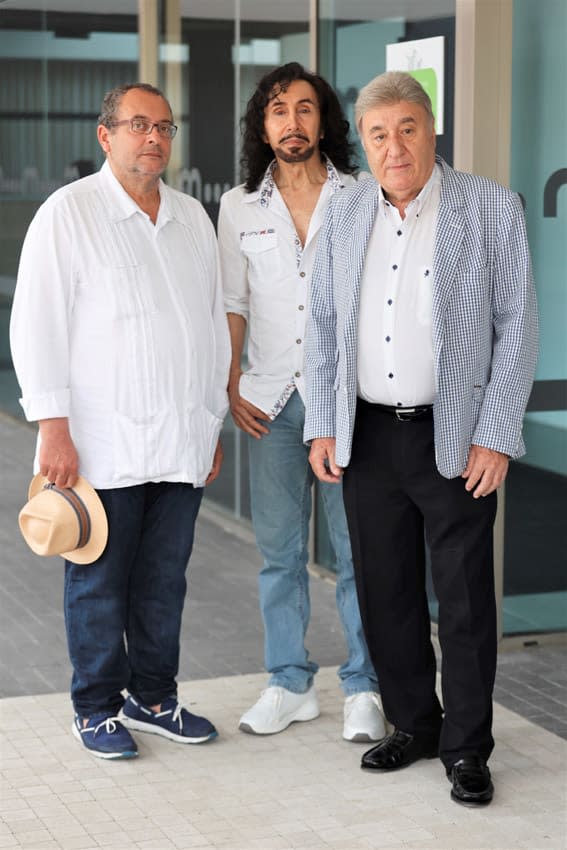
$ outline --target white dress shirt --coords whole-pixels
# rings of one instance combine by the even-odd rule
[[[357,368],[357,394],[369,402],[398,407],[432,404],[435,392],[432,328],[433,262],[436,223],[440,199],[441,171],[437,164],[429,180],[416,198],[407,205],[403,220],[396,208],[385,199],[381,189],[379,206],[367,249],[361,282],[358,330]]]
[[[303,248],[289,211],[273,179],[274,160],[268,168],[258,190],[247,194],[242,185],[227,192],[221,199],[218,232],[226,312],[244,316],[248,324],[248,368],[240,379],[240,395],[274,419],[296,388],[305,402],[304,357],[304,341],[312,271],[318,234],[322,224],[327,203],[333,193],[344,186],[354,184],[356,178],[341,173],[327,160],[327,177],[311,219],[305,244]]]
[[[215,446],[228,407],[226,389],[230,356],[230,341],[223,307],[214,228],[199,202],[160,183],[160,207],[155,225],[130,197],[105,163],[99,172],[59,189],[43,204],[32,221],[23,246],[11,322],[12,356],[22,391],[21,402],[28,420],[68,416],[71,436],[79,454],[79,472],[98,488],[124,487],[151,481],[184,482],[202,486],[211,468]]]

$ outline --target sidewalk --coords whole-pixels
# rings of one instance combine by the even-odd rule
[[[313,657],[323,666],[316,678],[322,716],[313,722],[294,725],[279,735],[262,738],[239,733],[238,716],[255,700],[267,681],[262,669],[262,631],[257,606],[256,583],[259,559],[249,532],[206,509],[199,520],[195,550],[190,567],[188,601],[183,624],[180,696],[193,710],[209,717],[219,729],[219,739],[207,745],[183,747],[153,736],[137,734],[141,757],[133,762],[109,763],[90,757],[69,734],[72,714],[68,693],[69,674],[61,606],[62,560],[35,558],[17,534],[16,518],[29,481],[34,434],[28,426],[0,414],[0,459],[3,485],[0,497],[0,745],[0,847],[39,850],[128,850],[183,850],[187,848],[250,850],[407,848],[411,850],[516,850],[565,850],[567,744],[563,738],[532,722],[528,716],[566,736],[567,680],[561,647],[539,647],[501,654],[496,692],[499,703],[509,703],[526,717],[495,704],[495,751],[491,761],[496,790],[493,805],[481,811],[470,810],[453,804],[440,762],[424,761],[391,775],[372,775],[358,769],[364,746],[342,742],[342,699],[335,671],[343,659],[344,645],[334,603],[334,585],[326,579],[312,578],[312,619],[308,642]]]

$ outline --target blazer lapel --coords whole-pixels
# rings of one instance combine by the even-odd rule
[[[442,161],[443,175],[440,203],[436,231],[434,254],[433,324],[433,338],[435,362],[437,363],[441,349],[445,312],[455,281],[455,270],[460,256],[464,233],[463,202],[462,194],[450,168]]]
[[[348,276],[347,282],[350,296],[349,305],[347,312],[347,321],[350,325],[351,318],[358,314],[360,287],[367,247],[373,227],[379,203],[379,191],[378,184],[373,180],[368,180],[369,189],[363,197],[357,201],[357,206],[352,219],[349,223],[350,236],[348,244],[347,260]]]

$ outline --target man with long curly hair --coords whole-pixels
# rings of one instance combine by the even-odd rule
[[[251,506],[257,544],[265,562],[259,576],[259,595],[265,633],[265,664],[271,678],[257,703],[240,718],[240,730],[255,734],[274,734],[295,722],[316,719],[319,709],[313,680],[318,669],[304,646],[310,613],[307,565],[312,476],[303,439],[305,404],[303,348],[311,275],[317,239],[329,198],[342,187],[356,183],[347,123],[335,93],[320,76],[307,72],[299,63],[290,63],[272,71],[260,81],[245,113],[242,164],[246,181],[222,197],[219,221],[219,240],[226,306],[232,342],[232,361],[229,384],[231,410],[236,425],[249,435]],[[345,697],[343,738],[352,741],[377,741],[386,734],[377,696],[377,681],[364,638],[354,582],[350,545],[340,488],[323,483],[321,493],[337,564],[337,604],[349,654],[339,673]],[[240,362],[248,329],[248,368],[244,372]]]

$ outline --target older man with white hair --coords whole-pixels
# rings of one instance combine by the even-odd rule
[[[396,730],[362,757],[362,768],[386,771],[402,768],[421,758],[440,756],[452,785],[452,799],[469,806],[487,805],[494,793],[487,762],[492,750],[492,695],[496,664],[496,612],[494,592],[492,531],[496,510],[496,490],[505,479],[509,461],[525,453],[520,429],[535,370],[537,329],[535,296],[522,207],[516,194],[490,180],[455,171],[436,155],[434,120],[428,95],[408,73],[388,72],[371,81],[360,93],[356,106],[356,121],[374,179],[344,190],[331,199],[319,242],[313,275],[311,313],[306,345],[308,397],[304,437],[312,442],[310,460],[320,481],[344,481],[344,493],[362,618],[371,657],[379,678],[384,711]],[[436,695],[436,660],[430,637],[430,618],[425,586],[425,539],[430,549],[432,574],[439,605],[439,636],[443,657],[442,682],[443,709]]]

